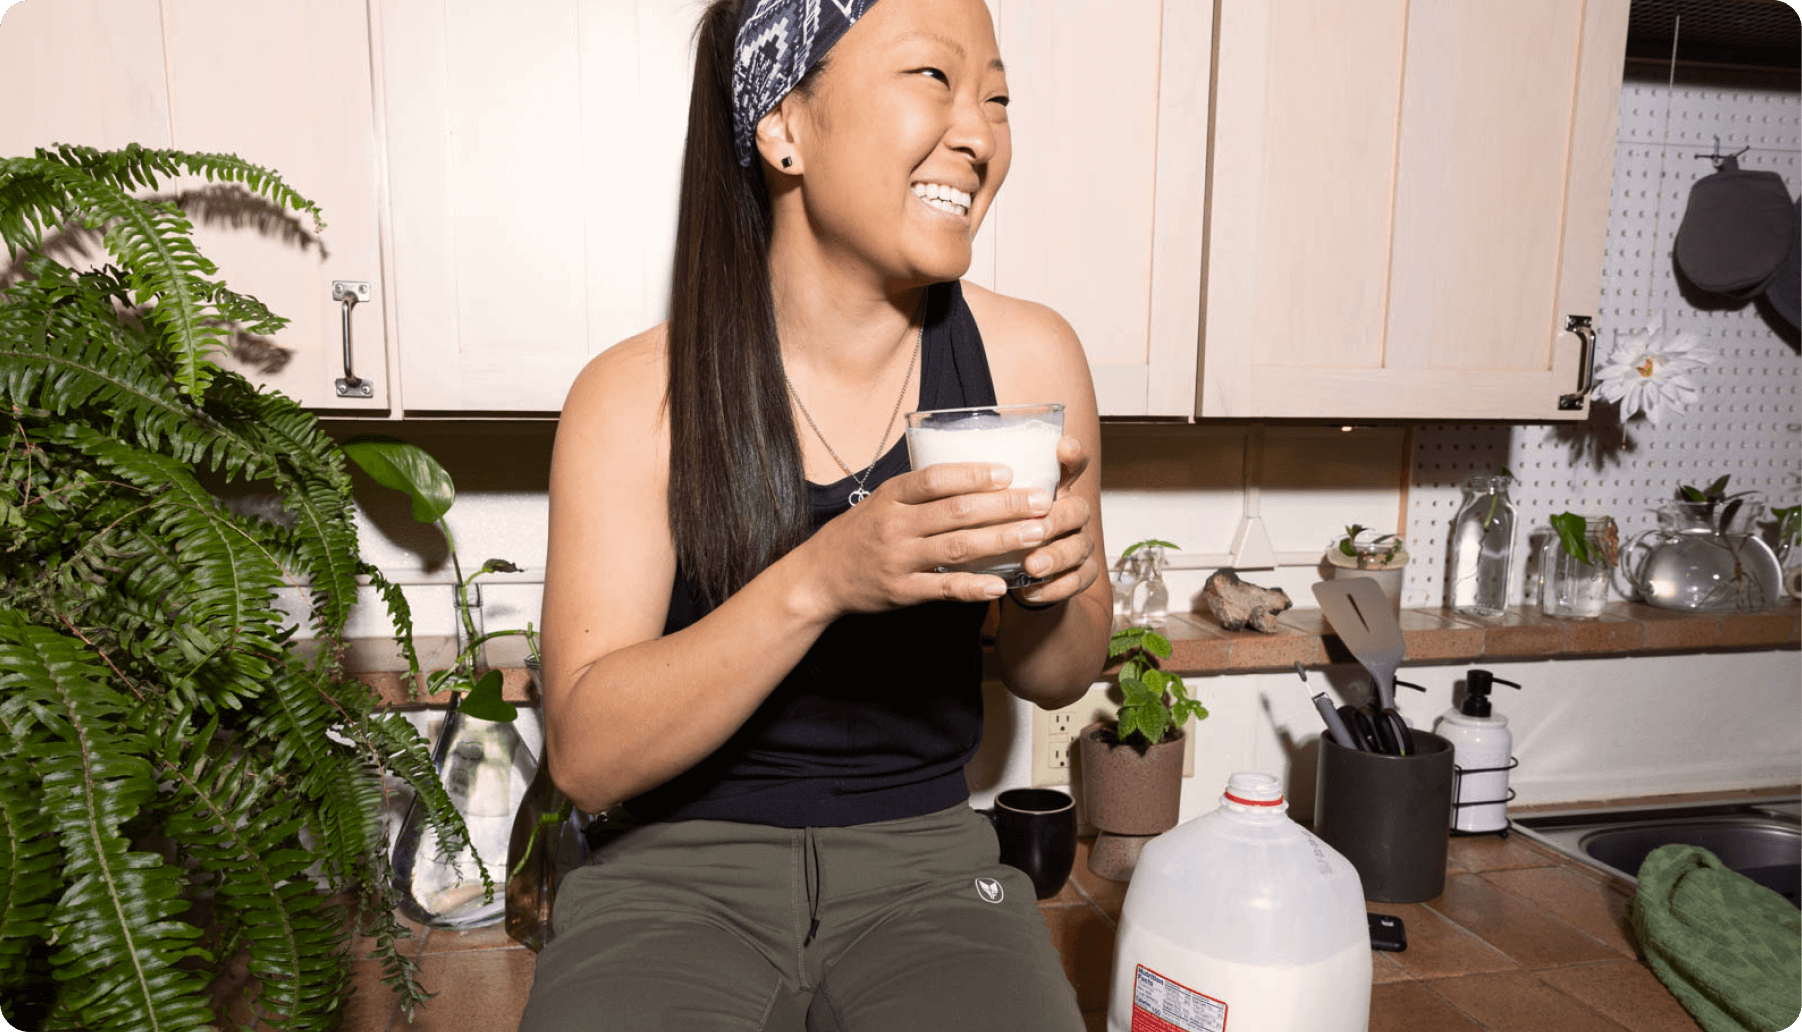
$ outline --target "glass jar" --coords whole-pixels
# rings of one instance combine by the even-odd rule
[[[1140,562],[1138,579],[1132,590],[1129,618],[1131,624],[1160,628],[1168,622],[1168,591],[1162,575],[1165,559],[1163,547],[1155,545],[1145,545],[1134,554]]]
[[[1487,617],[1500,616],[1506,609],[1516,513],[1508,493],[1512,478],[1505,475],[1475,474],[1463,485],[1463,499],[1453,522],[1450,544],[1450,567],[1447,585],[1447,602],[1457,613]]]
[[[1586,515],[1585,539],[1593,562],[1585,562],[1567,551],[1556,533],[1547,531],[1539,553],[1540,588],[1540,608],[1546,616],[1563,619],[1584,620],[1599,618],[1608,599],[1613,570],[1618,560],[1619,548],[1618,528],[1610,515]]]

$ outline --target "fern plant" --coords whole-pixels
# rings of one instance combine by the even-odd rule
[[[262,1027],[303,1030],[336,1028],[347,990],[351,931],[361,931],[408,1010],[422,998],[412,962],[399,953],[381,815],[384,771],[407,781],[429,809],[441,843],[468,841],[418,733],[340,666],[340,643],[360,573],[375,580],[398,627],[410,627],[402,596],[360,560],[344,456],[305,410],[208,361],[234,333],[272,334],[285,322],[251,297],[230,291],[190,240],[192,225],[176,206],[134,199],[133,192],[181,174],[227,182],[324,227],[317,207],[269,171],[232,156],[132,147],[106,153],[66,145],[0,161],[0,232],[13,267],[0,295],[0,401],[6,407],[0,499],[0,1008],[14,1023],[94,1031],[222,1028],[208,986],[241,953],[255,979],[245,1002]],[[57,235],[78,226],[101,234],[111,264],[77,270],[50,257]],[[208,487],[251,485],[280,495],[285,519],[236,515]],[[301,586],[311,602],[304,631],[286,623],[272,600],[283,585]],[[308,653],[293,647],[302,635],[320,644]]]

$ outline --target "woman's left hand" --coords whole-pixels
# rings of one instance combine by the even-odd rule
[[[1088,467],[1090,460],[1078,437],[1066,436],[1060,440],[1057,452],[1062,474],[1051,510],[1041,521],[1046,530],[1045,541],[1025,557],[1025,570],[1041,582],[1028,587],[1012,589],[1016,599],[1033,605],[1060,602],[1078,595],[1091,585],[1099,575],[1098,565],[1092,561],[1094,546],[1088,531],[1093,515],[1088,498],[1070,489]]]

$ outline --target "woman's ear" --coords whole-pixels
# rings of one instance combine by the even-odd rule
[[[758,122],[754,136],[755,146],[763,159],[782,174],[799,175],[804,171],[801,143],[805,136],[806,119],[791,91]]]

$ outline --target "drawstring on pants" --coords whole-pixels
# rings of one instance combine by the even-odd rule
[[[803,942],[803,948],[810,945],[820,926],[819,910],[820,900],[820,873],[817,844],[814,837],[814,828],[804,828],[804,849],[807,854],[806,885],[809,908],[810,926]]]

